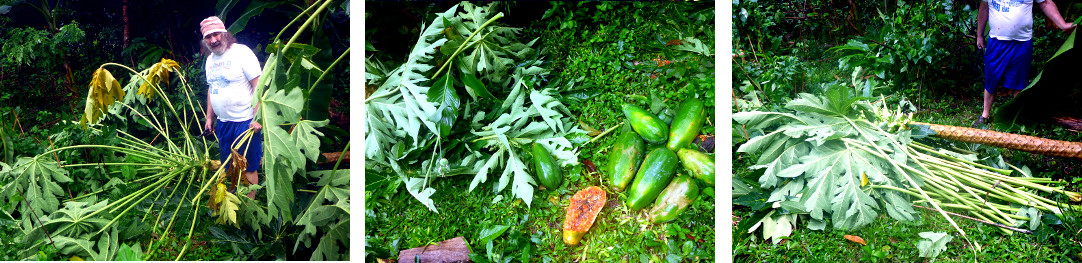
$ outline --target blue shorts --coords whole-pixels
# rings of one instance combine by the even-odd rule
[[[231,153],[230,147],[234,140],[248,130],[251,120],[235,122],[217,120],[216,132],[219,142],[220,162],[227,167],[229,166],[228,158]],[[259,168],[263,154],[262,147],[262,140],[261,131],[254,133],[248,143],[238,142],[239,146],[237,151],[243,155],[247,161],[248,165],[245,171],[255,171]],[[248,150],[245,152],[246,146]]]
[[[985,91],[991,93],[995,93],[997,87],[1001,86],[1009,89],[1018,90],[1023,90],[1027,85],[1033,50],[1032,40],[1027,41],[1000,40],[993,38],[989,38],[988,44],[985,48]]]

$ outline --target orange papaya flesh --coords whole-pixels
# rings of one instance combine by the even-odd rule
[[[577,245],[586,232],[591,228],[597,216],[606,203],[606,192],[599,187],[595,186],[591,186],[579,191],[571,197],[569,206],[566,211],[565,220],[563,226],[563,241],[569,245]]]

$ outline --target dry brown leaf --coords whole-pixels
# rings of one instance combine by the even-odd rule
[[[862,245],[866,245],[866,243],[864,239],[858,236],[850,235],[844,235],[844,238],[850,241],[861,244]]]
[[[233,187],[237,186],[238,181],[243,183],[244,185],[248,185],[248,180],[238,180],[238,178],[243,178],[243,176],[240,176],[245,170],[248,165],[246,158],[239,153],[236,149],[231,149],[232,152],[229,158],[231,161],[227,169],[226,174],[226,181]]]
[[[581,127],[586,131],[587,131],[589,136],[596,136],[603,132],[599,130],[588,125],[580,120],[579,121],[580,127]]]

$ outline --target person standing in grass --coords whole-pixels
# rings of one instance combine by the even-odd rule
[[[985,78],[983,98],[983,111],[973,127],[978,127],[990,122],[993,96],[997,88],[1007,88],[1010,93],[1014,94],[1026,87],[1033,50],[1032,42],[1033,2],[1037,2],[1040,9],[1055,26],[1065,32],[1071,32],[1076,25],[1064,21],[1053,0],[983,0],[980,4],[977,19],[977,45],[978,49],[984,50],[985,72]],[[989,37],[986,50],[984,35],[986,21],[990,26]]]
[[[258,184],[259,178],[257,171],[260,165],[263,152],[262,147],[261,124],[253,119],[260,103],[251,104],[262,70],[258,60],[250,48],[242,44],[236,43],[236,39],[226,29],[223,22],[215,15],[201,21],[200,27],[203,38],[201,42],[201,53],[207,57],[205,68],[208,86],[205,130],[215,132],[218,138],[221,163],[227,167],[233,143],[246,131],[251,129],[254,133],[248,143],[237,142],[237,149],[249,164],[243,173],[250,184]],[[255,198],[255,190],[248,193],[249,198]]]

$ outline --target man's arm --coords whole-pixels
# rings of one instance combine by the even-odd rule
[[[1043,2],[1038,3],[1038,5],[1047,18],[1051,20],[1056,26],[1058,28],[1065,32],[1071,32],[1075,26],[1073,23],[1069,23],[1064,20],[1061,15],[1055,3],[1051,0],[1047,0]]]
[[[204,129],[213,132],[215,129],[213,125],[213,121],[216,117],[212,107],[211,104],[210,95],[208,92],[207,97],[206,116],[206,120]]]
[[[977,42],[977,48],[983,50],[984,48],[984,37],[985,27],[988,17],[988,2],[982,1],[979,5],[979,9],[977,19],[977,30],[976,34]]]
[[[255,94],[256,87],[259,81],[259,76],[249,81],[250,89],[254,96],[258,96],[260,94]],[[250,124],[250,128],[256,131],[262,130],[262,126],[256,121],[254,117],[253,120]],[[253,116],[258,114],[259,108],[262,100],[257,100],[253,112]]]

